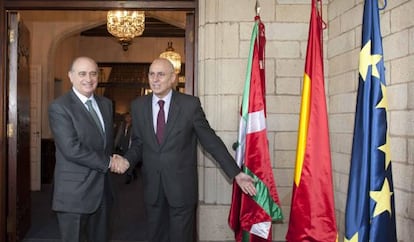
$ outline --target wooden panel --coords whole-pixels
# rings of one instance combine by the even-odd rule
[[[187,65],[187,67],[185,71],[185,92],[188,94],[193,95],[197,95],[197,92],[195,88],[195,84],[194,82],[196,74],[194,71],[194,66],[196,65],[195,60],[195,36],[196,38],[195,31],[195,14],[193,13],[188,13],[186,16],[186,28],[185,51],[185,58]]]
[[[6,241],[6,220],[7,216],[6,203],[7,196],[6,195],[7,188],[6,175],[7,152],[6,145],[6,119],[7,115],[5,105],[6,102],[5,99],[7,97],[6,93],[5,80],[5,70],[6,48],[5,42],[6,38],[6,26],[4,5],[4,1],[0,1],[0,66],[0,90],[1,95],[0,100],[0,122],[1,126],[0,131],[0,190],[0,241]]]
[[[8,119],[9,130],[8,141],[8,221],[8,236],[7,241],[11,242],[22,241],[30,226],[30,208],[31,204],[30,197],[30,72],[29,68],[30,40],[30,33],[23,23],[16,12],[10,12],[9,17],[10,44],[9,47],[9,67],[8,74],[9,80]]]

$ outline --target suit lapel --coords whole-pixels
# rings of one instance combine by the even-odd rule
[[[87,109],[80,99],[79,99],[73,91],[71,91],[71,96],[72,100],[73,110],[77,111],[78,110],[79,112],[85,114],[82,116],[87,117],[89,118],[86,118],[90,121],[91,125],[93,125],[95,124]]]
[[[78,110],[79,112],[84,114],[83,116],[88,118],[85,119],[89,120],[90,124],[91,127],[95,127],[94,128],[100,135],[102,137],[100,130],[99,132],[99,127],[98,127],[85,106],[82,102],[76,95],[73,91],[71,91],[71,95],[73,102],[74,109],[75,111]],[[94,97],[97,102],[100,109],[100,111],[103,117],[105,128],[106,131],[109,128],[105,122],[105,117],[109,117],[104,115],[104,111],[105,109],[102,104],[101,101],[98,101],[98,98]],[[106,143],[106,139],[104,140],[105,142],[103,143]]]
[[[149,95],[144,97],[146,98],[144,108],[144,113],[147,114],[143,117],[147,117],[145,130],[148,132],[148,137],[151,137],[151,141],[154,145],[155,146],[159,146],[158,142],[157,141],[156,134],[154,128],[153,117],[153,113],[152,102],[153,94]]]
[[[112,133],[108,131],[114,127],[111,127],[110,123],[107,121],[110,119],[111,115],[111,110],[109,110],[107,105],[104,105],[103,101],[99,96],[95,96],[95,99],[97,103],[102,116],[103,121],[104,125],[105,132],[104,133],[105,137],[104,138],[104,146],[106,147],[108,143],[108,139],[109,140],[113,137],[109,137],[113,134]]]
[[[165,142],[164,141],[168,139],[168,137],[175,126],[178,116],[179,118],[180,108],[179,101],[176,99],[178,99],[178,95],[173,91],[171,99],[170,107],[169,107],[167,123],[166,124],[164,134],[164,140],[162,144],[161,145]]]
[[[154,125],[152,105],[152,96],[153,94],[147,96],[146,104],[144,106],[144,111],[147,115],[145,116],[149,118],[145,122],[149,124],[145,127],[148,131],[151,138],[151,142],[156,146],[160,147],[161,148],[167,139],[176,123],[179,116],[180,110],[181,109],[177,97],[176,93],[173,91],[170,106],[168,112],[168,117],[164,132],[164,138],[162,143],[158,144],[155,131],[154,129]]]
[[[110,116],[111,116],[110,112],[111,111],[107,109],[107,106],[103,105],[103,103],[102,99],[98,96],[94,96],[97,103],[103,119],[105,131],[105,133],[109,133],[107,131],[111,128],[109,123],[107,121]]]

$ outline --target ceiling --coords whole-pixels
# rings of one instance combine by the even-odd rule
[[[161,37],[159,38],[166,37],[185,37],[185,30],[162,21],[155,18],[146,16],[145,21],[145,29],[143,33],[140,37]],[[104,24],[94,28],[86,30],[81,32],[81,36],[102,37],[111,37],[112,35],[107,31],[106,24]]]
[[[106,11],[50,11],[22,10],[20,13],[25,21],[40,22],[58,22],[62,23],[80,21],[78,20],[93,22],[101,21],[102,24],[90,29],[81,32],[81,36],[106,37],[114,37],[106,30]],[[141,37],[180,37],[185,38],[186,12],[184,11],[146,11],[145,15],[145,29]]]

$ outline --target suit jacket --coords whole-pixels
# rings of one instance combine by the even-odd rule
[[[225,145],[210,126],[202,109],[199,98],[173,91],[170,106],[167,123],[164,132],[164,142],[158,145],[153,125],[152,104],[152,94],[134,100],[131,105],[132,125],[132,144],[125,156],[131,163],[133,168],[136,162],[142,161],[142,169],[145,202],[152,204],[156,202],[160,186],[162,186],[169,202],[173,206],[180,206],[194,204],[198,201],[197,151],[197,142],[198,140],[206,151],[211,154],[220,165],[229,178],[233,178],[241,171],[228,151]]]
[[[129,148],[130,144],[131,132],[131,125],[128,126],[128,128],[126,128],[126,123],[124,122],[126,121],[122,122],[118,129],[115,137],[114,146],[114,152],[119,154],[124,155]]]
[[[105,138],[103,137],[94,121],[85,106],[72,90],[51,103],[49,107],[49,117],[50,127],[53,133],[56,149],[56,160],[54,176],[54,188],[52,209],[56,211],[79,213],[91,213],[95,211],[101,203],[105,192],[109,193],[109,197],[112,198],[112,190],[109,186],[109,182],[108,169],[113,146],[113,114],[112,103],[109,99],[102,97],[94,96],[103,118],[105,126]]]

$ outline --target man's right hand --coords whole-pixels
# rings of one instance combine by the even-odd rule
[[[249,195],[252,196],[256,195],[256,189],[254,183],[254,179],[248,175],[243,172],[240,172],[235,178],[236,182],[244,193]]]

